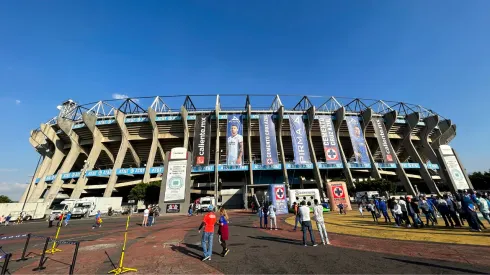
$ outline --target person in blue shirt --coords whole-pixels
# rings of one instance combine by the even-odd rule
[[[258,215],[260,223],[260,228],[263,228],[263,219],[264,215],[263,208],[262,206],[259,206],[257,215]]]
[[[65,226],[67,226],[71,218],[71,212],[68,212],[67,214],[64,222]]]
[[[376,212],[379,213],[380,211],[379,204],[379,200],[381,199],[376,199],[374,200],[375,208]]]
[[[435,222],[435,224],[438,224],[437,217],[437,199],[436,199],[433,194],[427,201],[428,201],[429,209],[430,215],[431,213],[432,218]]]
[[[389,216],[387,211],[387,207],[386,203],[384,199],[378,199],[378,208],[380,212],[381,212],[385,219],[386,224],[387,223],[390,222],[391,224],[391,220]]]

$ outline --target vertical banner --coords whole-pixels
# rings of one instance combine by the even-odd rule
[[[261,157],[262,165],[271,165],[278,164],[278,158],[276,138],[276,134],[275,125],[271,115],[267,114],[259,115],[259,129],[260,135]]]
[[[340,156],[339,146],[338,146],[336,134],[333,126],[332,119],[330,115],[319,115],[318,118],[322,140],[324,150],[326,158],[326,162],[330,164],[335,164],[342,163]]]
[[[276,207],[276,214],[288,214],[288,209],[286,197],[285,186],[284,184],[271,184],[273,185],[269,185],[269,193],[271,197],[272,204]]]
[[[180,201],[185,199],[185,183],[187,167],[187,160],[172,160],[168,162],[168,170],[167,174],[165,195],[164,202],[174,201]]]
[[[443,161],[445,165],[450,178],[456,190],[462,190],[470,188],[465,176],[458,161],[458,160],[454,154],[453,149],[448,145],[441,145],[439,151],[441,152]]]
[[[371,121],[374,128],[375,132],[380,148],[383,158],[384,162],[387,163],[395,163],[393,156],[394,151],[391,144],[389,140],[388,134],[383,120],[382,118],[372,118]]]
[[[242,115],[228,115],[227,120],[227,165],[243,165],[243,153],[244,151],[243,138]]]
[[[193,166],[205,166],[209,165],[210,150],[211,136],[211,128],[210,117],[211,116],[207,115],[200,114],[196,116],[194,132],[193,153]]]
[[[370,161],[368,156],[367,151],[365,140],[360,126],[359,121],[357,116],[346,116],[346,120],[354,152],[356,163],[370,165]]]
[[[307,164],[311,163],[307,140],[305,127],[304,122],[301,115],[289,115],[289,121],[293,147],[294,153],[294,164]]]

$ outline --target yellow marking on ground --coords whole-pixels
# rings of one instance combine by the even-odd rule
[[[383,217],[379,219],[379,224],[374,223],[370,214],[369,216],[365,214],[363,219],[358,212],[351,211],[346,215],[340,215],[336,212],[325,213],[324,216],[327,232],[374,238],[392,239],[397,240],[430,242],[450,244],[479,245],[490,246],[490,233],[489,229],[479,232],[470,232],[466,222],[464,228],[445,228],[443,218],[438,218],[439,225],[435,225],[435,227],[413,228],[408,228],[402,227],[396,228],[393,223],[385,223]],[[294,225],[295,217],[293,215],[285,220],[289,224]],[[312,217],[312,223],[314,230],[318,229]],[[481,221],[488,227],[486,220]]]

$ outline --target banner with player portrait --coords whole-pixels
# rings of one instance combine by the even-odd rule
[[[272,115],[268,114],[260,114],[259,117],[259,129],[260,137],[261,153],[261,157],[262,165],[271,165],[278,164],[278,158],[276,138],[276,131],[274,122],[272,118]]]
[[[356,163],[370,166],[370,162],[367,151],[367,147],[360,125],[359,121],[357,116],[346,116],[346,120],[353,149]]]
[[[383,120],[382,118],[372,118],[371,121],[374,128],[375,132],[382,155],[385,163],[395,163],[395,161],[393,157],[393,153],[394,151],[392,147],[391,143],[389,140],[388,134]]]
[[[326,158],[326,162],[330,164],[335,164],[342,163],[340,156],[340,153],[336,135],[332,121],[331,115],[319,115],[318,118],[322,140],[324,150]]]
[[[243,130],[242,115],[228,115],[227,118],[227,147],[226,145],[227,151],[226,158],[227,160],[226,165],[243,165],[243,156],[244,152],[243,137]]]
[[[208,115],[200,114],[196,116],[194,132],[193,153],[193,159],[192,166],[205,166],[209,165],[210,150],[211,138],[211,129],[210,116]]]
[[[289,115],[289,119],[290,129],[293,147],[294,155],[294,164],[307,164],[311,163],[310,155],[306,133],[305,127],[302,115]]]

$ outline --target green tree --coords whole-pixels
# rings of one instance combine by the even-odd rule
[[[13,202],[9,197],[4,195],[0,195],[0,203],[11,203]]]
[[[140,200],[144,200],[146,195],[146,192],[148,185],[143,183],[139,183],[141,184],[138,184],[132,188],[128,196],[128,199],[133,200],[139,201]]]
[[[480,171],[471,173],[469,176],[471,182],[475,190],[490,190],[490,170],[487,171],[481,172]]]
[[[145,203],[150,204],[157,204],[159,200],[160,193],[161,181],[153,181],[155,182],[150,182],[147,186],[145,194]]]

